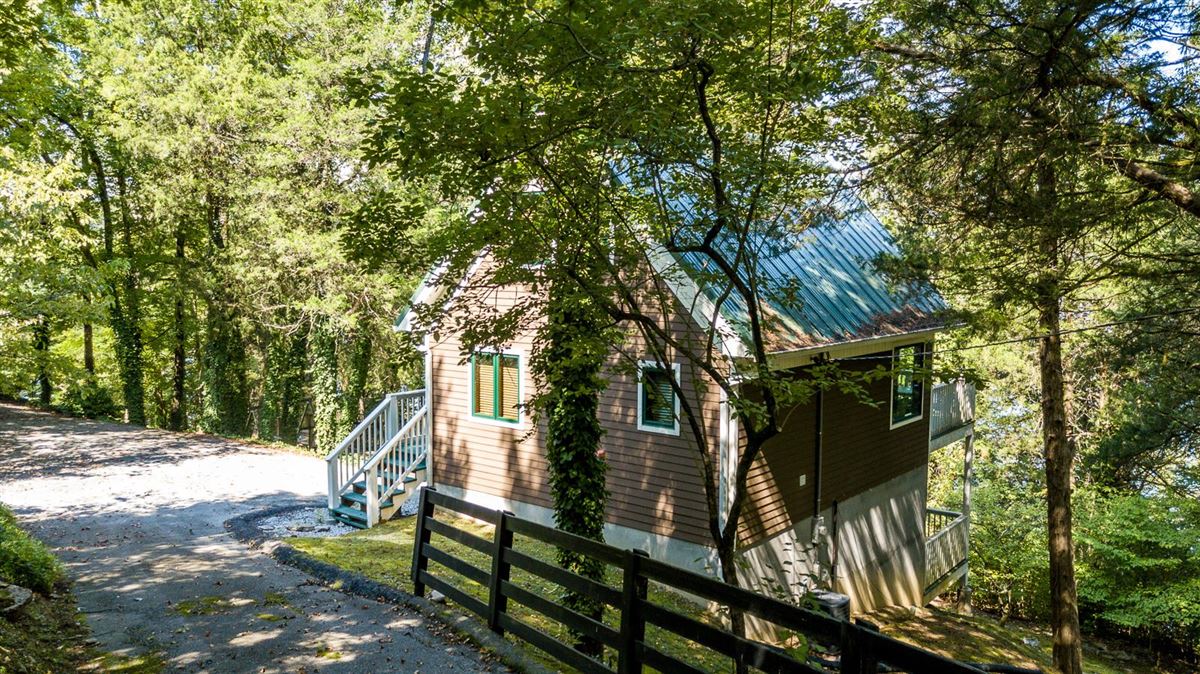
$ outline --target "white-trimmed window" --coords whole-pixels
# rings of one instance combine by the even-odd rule
[[[672,375],[678,382],[680,369],[678,364],[665,365],[656,361],[639,361],[637,394],[638,398],[637,425],[638,430],[676,435],[679,433],[679,402],[671,383]]]
[[[894,428],[921,419],[923,414],[923,401],[924,387],[922,370],[924,366],[924,344],[912,344],[894,348],[892,356],[891,427]]]
[[[517,354],[490,352],[476,352],[471,359],[471,392],[470,401],[472,417],[496,422],[517,424],[520,420],[521,357]]]

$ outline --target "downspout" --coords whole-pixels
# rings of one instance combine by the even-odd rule
[[[822,465],[823,430],[823,390],[818,388],[816,393],[815,406],[814,466],[814,486],[812,532],[812,540],[816,543],[823,524],[821,520],[822,477],[821,473]]]

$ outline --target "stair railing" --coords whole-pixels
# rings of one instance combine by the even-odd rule
[[[333,509],[339,505],[340,497],[363,472],[366,465],[379,450],[396,436],[401,427],[424,406],[424,389],[389,394],[362,420],[338,446],[326,456],[328,479],[328,508]]]
[[[399,432],[370,459],[364,467],[367,501],[366,506],[368,527],[376,526],[380,518],[380,503],[402,489],[405,479],[415,472],[418,465],[427,458],[429,431],[427,408],[422,406],[407,422]]]

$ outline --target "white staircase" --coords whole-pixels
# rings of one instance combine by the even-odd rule
[[[430,442],[428,415],[424,390],[389,394],[326,458],[328,474],[328,507],[335,518],[351,526],[366,529],[394,516],[425,479]]]

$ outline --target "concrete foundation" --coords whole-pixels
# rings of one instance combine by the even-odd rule
[[[678,539],[609,523],[605,523],[604,531],[605,543],[619,548],[644,550],[651,558],[708,575],[718,575],[719,563],[714,549]],[[553,511],[547,508],[519,501],[510,500],[494,495],[447,485],[436,485],[437,491],[489,508],[509,511],[518,516],[549,526],[554,526]]]
[[[816,523],[811,517],[795,524],[786,532],[741,551],[739,572],[745,586],[778,598],[798,597],[806,588],[822,586],[850,596],[852,612],[866,612],[886,605],[921,605],[925,564],[924,520],[925,513],[927,466],[923,466],[838,504],[836,519],[832,508],[824,510]]]

